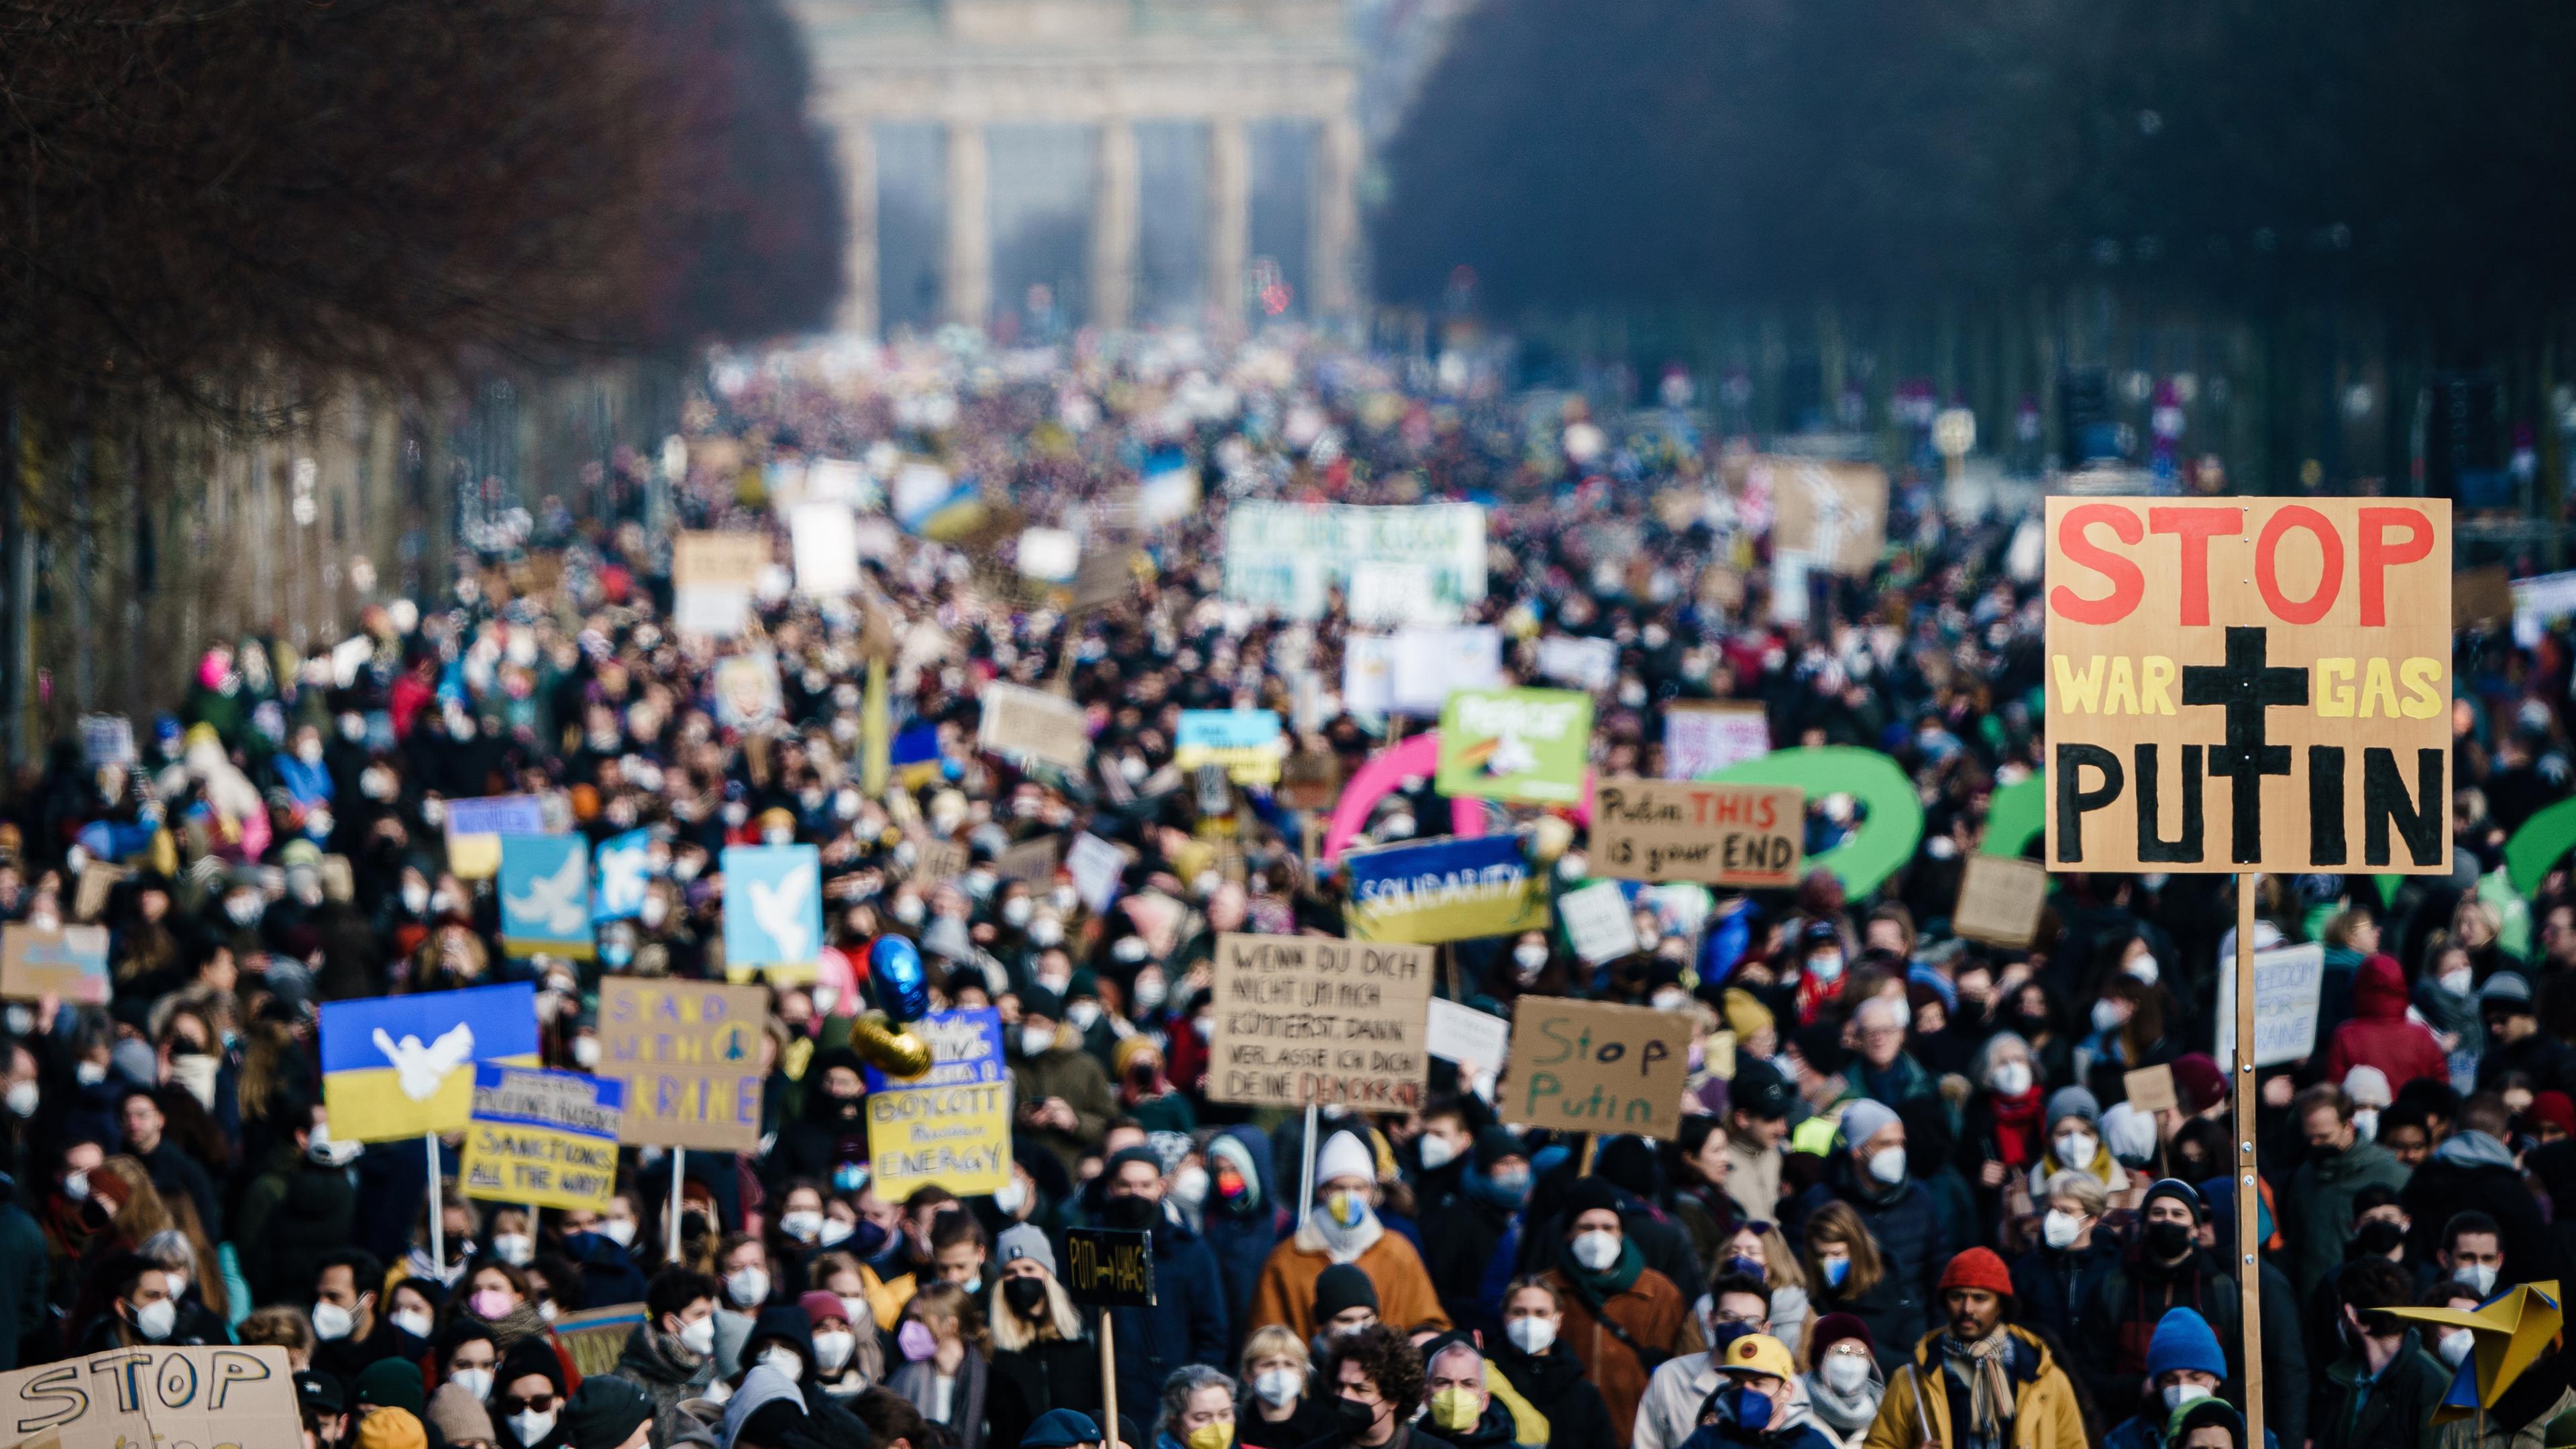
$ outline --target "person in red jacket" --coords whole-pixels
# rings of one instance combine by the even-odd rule
[[[2334,1030],[2325,1064],[2325,1080],[2339,1082],[2354,1065],[2378,1067],[2394,1091],[2416,1078],[2447,1079],[2447,1059],[2438,1039],[2428,1026],[2407,1016],[2408,994],[2402,968],[2392,956],[2377,953],[2365,959],[2356,974],[2353,990],[2355,1015]]]

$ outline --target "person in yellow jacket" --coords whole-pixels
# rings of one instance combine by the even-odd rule
[[[1938,1283],[1948,1326],[1925,1335],[1890,1380],[1876,1419],[1865,1434],[1864,1449],[2082,1449],[2088,1441],[2074,1386],[2041,1339],[2004,1321],[2013,1296],[2009,1272],[1997,1254],[1980,1246],[1955,1256]]]

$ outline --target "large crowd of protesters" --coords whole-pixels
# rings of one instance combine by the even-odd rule
[[[2474,1421],[2431,1424],[2472,1336],[2391,1315],[2560,1280],[2576,1244],[2576,978],[2576,896],[2562,859],[2532,891],[2512,886],[2503,843],[2568,789],[2569,644],[2470,632],[2458,638],[2452,876],[2260,878],[2257,944],[2324,944],[2315,1050],[2256,1076],[2261,1220],[2236,1213],[2230,1073],[2214,1055],[2219,961],[2234,948],[2234,877],[2058,874],[2029,950],[1959,940],[1947,923],[1995,795],[2038,771],[2043,674],[2037,580],[2012,567],[2015,520],[1946,517],[1940,489],[1899,467],[1881,557],[1776,599],[1766,519],[1735,496],[1729,445],[1656,413],[1604,416],[1579,468],[1562,446],[1579,408],[1291,337],[1216,355],[1185,342],[999,354],[961,343],[718,365],[694,410],[680,477],[624,459],[595,518],[550,505],[485,523],[440,596],[370,607],[354,648],[303,656],[267,635],[216,641],[123,763],[62,740],[10,795],[0,829],[0,915],[45,926],[73,920],[87,872],[124,871],[89,903],[111,935],[108,1002],[10,1001],[0,1044],[0,1370],[144,1344],[276,1344],[294,1361],[308,1444],[390,1449],[1068,1449],[1109,1440],[1159,1449],[1716,1449],[2244,1449],[2250,1384],[2268,1447],[2562,1444],[2576,1355],[2546,1353]],[[1242,499],[1483,504],[1491,544],[1477,621],[1500,627],[1507,678],[1533,683],[1542,635],[1610,640],[1591,757],[1604,773],[1663,773],[1666,710],[1699,699],[1757,702],[1779,747],[1848,744],[1889,755],[1918,787],[1926,821],[1908,862],[1864,893],[1821,870],[1781,892],[1632,892],[1640,949],[1587,963],[1555,929],[1455,943],[1439,994],[1507,1018],[1522,995],[1592,997],[1686,1015],[1696,1039],[1678,1133],[1574,1140],[1500,1120],[1494,1064],[1435,1062],[1417,1112],[1256,1110],[1208,1096],[1212,942],[1224,931],[1343,933],[1344,879],[1267,787],[1208,790],[1172,762],[1181,709],[1271,708],[1348,775],[1408,725],[1344,708],[1342,596],[1314,621],[1266,615],[1224,596],[1226,508]],[[596,1069],[603,975],[724,978],[722,849],[788,841],[819,846],[828,941],[817,982],[771,986],[761,1151],[685,1155],[629,1147],[605,1209],[543,1212],[458,1195],[453,1140],[433,1185],[419,1140],[359,1144],[331,1131],[316,1050],[320,1003],[531,981],[548,1065]],[[1123,536],[1139,552],[1115,601],[1081,611],[1014,568],[1008,528],[937,542],[889,527],[853,599],[762,588],[743,638],[676,627],[668,529],[781,530],[767,490],[798,464],[876,449],[938,461],[998,518]],[[998,1007],[1008,1042],[1016,1150],[1007,1185],[987,1195],[873,1192],[856,1015],[874,1000],[870,948],[889,935],[917,943],[938,1008]],[[506,950],[491,885],[450,869],[445,803],[512,792],[540,796],[551,830],[653,837],[649,895],[580,961]],[[978,751],[978,696],[988,682],[1061,683],[1088,714],[1091,766],[1072,772]],[[1148,1231],[1152,1306],[1080,1308],[1063,1284],[1068,1227]],[[1093,910],[1068,874],[1004,876],[1006,851],[1081,830],[1126,851],[1119,903]],[[716,664],[757,647],[780,671],[776,717],[723,724]],[[1551,892],[1587,881],[1580,827],[1528,806],[1512,812]],[[1416,778],[1366,815],[1363,844],[1441,835],[1450,804]],[[889,730],[914,742],[883,792],[865,789],[867,661],[888,665]],[[606,1372],[582,1373],[558,1320],[631,1305],[638,1317]],[[1198,501],[1161,521],[1134,519],[1139,472],[1180,459]],[[1811,852],[1872,827],[1848,795],[1812,799]],[[2168,1067],[2174,1106],[2135,1107],[2128,1073]],[[2259,1274],[2260,1361],[2246,1362],[2241,1277]]]

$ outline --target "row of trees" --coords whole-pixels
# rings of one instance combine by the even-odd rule
[[[0,0],[0,376],[25,422],[88,418],[171,399],[232,414],[359,381],[412,386],[492,367],[671,349],[715,337],[756,336],[820,324],[840,284],[842,210],[826,145],[803,118],[804,58],[775,0]]]
[[[2402,0],[2094,0],[1633,0],[1485,0],[1457,29],[1388,152],[1388,197],[1373,219],[1379,287],[1392,297],[1434,299],[1460,263],[1476,268],[1487,298],[1510,308],[1903,297],[2105,277],[2148,296],[2258,308],[2318,297],[2374,303],[2468,350],[2564,303],[2576,281],[2560,254],[2576,223],[2576,95],[2560,79],[2576,55],[2576,10],[2544,0],[2430,6]]]

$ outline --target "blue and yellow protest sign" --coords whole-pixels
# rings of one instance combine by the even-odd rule
[[[514,1068],[485,1063],[475,1069],[472,1110],[460,1167],[460,1189],[467,1197],[556,1208],[604,1209],[614,1192],[624,1083],[568,1072]]]
[[[746,981],[754,969],[766,969],[774,982],[798,982],[816,979],[822,940],[819,851],[812,845],[730,846],[723,850],[725,963],[729,977]]]
[[[1468,839],[1446,838],[1345,854],[1341,862],[1350,874],[1350,892],[1345,914],[1347,936],[1355,940],[1428,944],[1545,929],[1550,919],[1543,883],[1533,872],[1515,835],[1500,835]]]
[[[499,876],[501,932],[506,951],[515,958],[544,953],[587,960],[594,954],[589,893],[589,866],[587,841],[578,835],[503,835]]]
[[[545,832],[542,803],[537,796],[524,794],[451,800],[443,803],[445,840],[450,871],[462,880],[490,879],[499,871],[502,835],[539,835]]]
[[[475,1066],[484,1063],[536,1067],[539,1047],[534,983],[517,983],[455,991],[324,1003],[320,1010],[320,1054],[329,1126],[335,1140],[379,1141],[464,1130],[471,1116]]]
[[[1279,714],[1272,710],[1238,709],[1234,710],[1183,710],[1175,742],[1174,765],[1187,774],[1206,764],[1223,765],[1233,783],[1248,785],[1276,785],[1288,749]]]
[[[640,917],[653,872],[651,861],[652,837],[650,831],[637,828],[600,842],[594,858],[591,904],[594,923]]]
[[[868,1109],[871,1173],[874,1190],[887,1201],[900,1201],[922,1186],[940,1186],[963,1197],[995,1192],[1009,1179],[1011,1090],[1002,1058],[1000,1013],[987,1009],[933,1013],[914,1025],[931,1046],[932,1067],[918,1078],[889,1079],[870,1067]]]
[[[595,1075],[625,1083],[621,1139],[629,1144],[721,1151],[757,1151],[762,1131],[763,1068],[761,1049],[769,995],[763,987],[661,978],[603,977],[597,1018],[603,1056]]]

